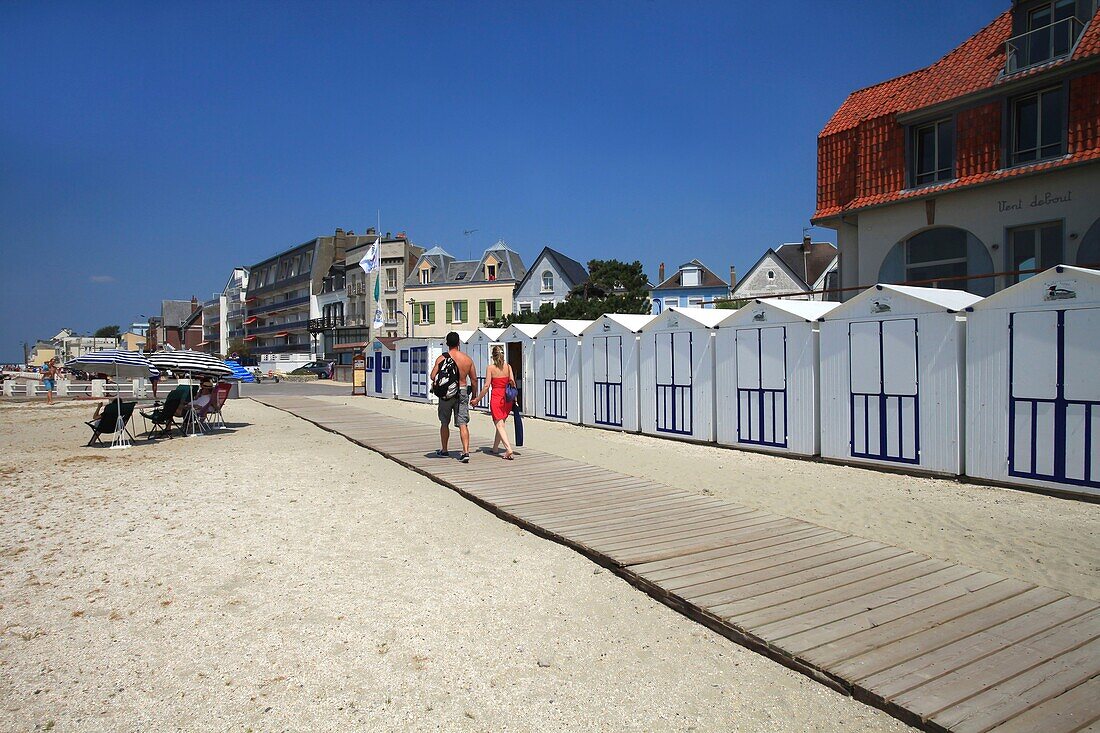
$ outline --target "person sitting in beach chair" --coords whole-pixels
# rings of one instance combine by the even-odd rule
[[[175,418],[184,416],[193,397],[195,388],[193,385],[179,385],[167,395],[164,403],[155,403],[153,411],[139,413],[152,423],[154,429],[149,432],[157,435],[171,437],[171,428],[175,426]]]
[[[118,399],[97,405],[92,421],[85,422],[94,433],[86,445],[90,447],[93,443],[102,443],[101,436],[115,433],[121,430],[126,432],[133,441],[134,437],[129,431],[128,424],[136,405],[136,402],[121,402],[121,412]]]
[[[206,422],[207,415],[214,409],[214,386],[212,380],[204,379],[201,383],[198,396],[188,402],[185,407],[184,413],[185,423],[189,429],[197,428],[205,431],[207,427]]]
[[[233,385],[227,382],[219,382],[216,386],[213,391],[209,408],[207,412],[209,418],[208,423],[213,428],[227,428],[222,413],[223,407],[232,389]]]

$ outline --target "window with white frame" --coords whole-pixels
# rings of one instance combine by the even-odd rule
[[[452,302],[452,323],[465,323],[467,319],[466,309],[467,305],[466,301],[462,300],[457,300]]]
[[[419,303],[419,323],[422,325],[426,325],[430,323],[431,303]]]
[[[553,272],[549,270],[545,270],[542,274],[541,292],[554,292],[554,276]]]
[[[522,314],[530,314],[532,311],[532,303],[527,301],[518,303],[519,313]]]
[[[950,118],[916,126],[912,129],[910,143],[910,160],[911,166],[910,185],[917,186],[949,180],[954,177],[954,159],[955,155],[954,134],[954,124]]]
[[[386,268],[386,289],[389,291],[393,291],[397,290],[397,282],[398,272],[397,268]]]
[[[425,267],[420,270],[420,284],[431,284],[431,271],[430,267]]]
[[[664,300],[664,308],[673,307],[679,307],[680,303],[678,297],[666,297]]]

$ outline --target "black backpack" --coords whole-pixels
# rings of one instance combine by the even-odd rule
[[[459,374],[456,362],[450,355],[445,355],[443,361],[440,366],[432,390],[433,394],[442,400],[451,400],[457,398],[459,391]]]

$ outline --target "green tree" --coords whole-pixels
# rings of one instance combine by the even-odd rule
[[[240,338],[229,341],[227,348],[227,357],[235,353],[240,357],[251,357],[251,348],[250,343]]]
[[[94,332],[93,337],[96,338],[118,338],[121,336],[120,327],[117,325],[108,325],[100,328]]]
[[[493,325],[504,327],[513,323],[546,323],[555,319],[577,319],[592,320],[606,313],[635,314],[650,314],[649,281],[639,260],[629,264],[616,260],[593,260],[588,263],[589,277],[587,281],[573,288],[565,300],[555,305],[545,304],[536,312],[524,314],[507,314]]]
[[[723,309],[738,310],[746,305],[751,301],[743,299],[724,299],[715,301],[715,307],[719,309]]]

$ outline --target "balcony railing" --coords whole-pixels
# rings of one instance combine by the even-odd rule
[[[1006,74],[1013,74],[1022,70],[1065,57],[1071,52],[1085,24],[1077,18],[1072,16],[1048,25],[1011,38],[1005,43],[1006,57]]]
[[[258,315],[284,309],[309,303],[309,296],[300,296],[300,297],[288,299],[265,305],[256,305],[248,309],[249,315]]]
[[[249,335],[259,335],[283,331],[291,331],[305,329],[308,327],[309,320],[301,320],[297,321],[263,326],[261,327],[249,327]]]

